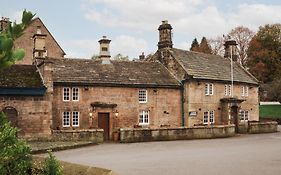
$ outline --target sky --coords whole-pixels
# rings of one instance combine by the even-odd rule
[[[168,20],[173,28],[173,41],[174,47],[188,50],[193,39],[196,38],[200,41],[202,37],[213,38],[227,34],[231,29],[242,25],[249,28],[254,31],[257,31],[259,27],[266,24],[281,23],[281,0],[19,0],[0,0],[0,16],[5,17],[9,17],[12,21],[16,21],[20,22],[22,11],[25,9],[34,13],[41,19],[63,49],[66,53],[66,57],[85,58],[89,58],[93,55],[99,54],[99,45],[98,40],[105,36],[112,40],[110,45],[111,57],[119,53],[125,56],[129,56],[131,59],[136,58],[143,52],[147,55],[156,51],[159,34],[157,29],[163,20]]]

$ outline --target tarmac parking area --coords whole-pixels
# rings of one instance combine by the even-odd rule
[[[123,144],[109,143],[81,148],[56,152],[55,154],[58,159],[69,162],[99,167],[110,169],[121,175],[141,175],[145,174],[154,175],[200,175],[204,174],[215,175],[274,175],[281,174],[281,132],[276,133],[247,135],[238,135],[232,138],[197,140],[171,141],[167,142],[155,142],[137,143]]]

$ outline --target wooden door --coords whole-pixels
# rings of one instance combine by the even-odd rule
[[[105,142],[107,140],[109,140],[109,113],[98,113],[98,128],[100,128],[104,130],[104,138]]]
[[[232,106],[231,109],[231,116],[233,123],[234,125],[235,123],[235,132],[238,133],[239,128],[238,113],[238,107],[236,106]]]

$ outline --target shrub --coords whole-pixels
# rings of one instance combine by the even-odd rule
[[[51,151],[48,151],[48,156],[45,160],[45,164],[43,166],[43,175],[60,175],[64,174],[62,172],[62,167],[59,162],[52,153]]]
[[[3,175],[14,175],[19,174],[21,175],[30,174],[31,162],[31,156],[30,154],[31,150],[24,140],[18,139],[16,135],[18,130],[17,128],[12,127],[10,123],[6,117],[3,112],[0,112],[0,158],[1,156],[0,163],[0,174]]]

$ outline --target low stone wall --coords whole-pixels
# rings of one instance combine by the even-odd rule
[[[102,143],[104,140],[104,135],[103,137],[104,132],[103,129],[89,129],[87,130],[53,130],[52,133],[52,140],[57,141],[91,141],[94,143]]]
[[[249,133],[248,132],[248,126],[249,128],[248,122],[244,122],[246,123],[240,123],[238,126],[238,133],[243,134]]]
[[[198,126],[189,128],[187,127],[171,128],[149,129],[142,129],[137,128],[133,129],[129,129],[121,128],[120,131],[120,142],[125,143],[136,142],[157,141],[181,140],[194,139],[204,139],[217,138],[230,137],[235,135],[235,126],[233,125],[229,125],[225,126]]]
[[[270,122],[249,122],[248,131],[250,134],[267,133],[277,132],[278,127],[278,123],[274,121]]]

